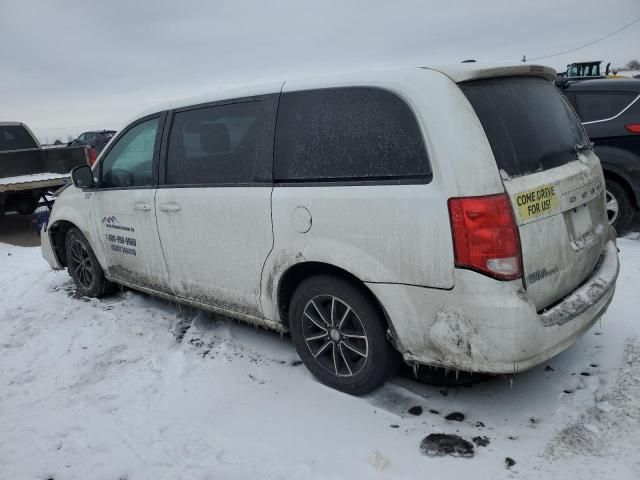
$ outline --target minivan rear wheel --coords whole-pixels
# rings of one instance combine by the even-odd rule
[[[104,273],[90,245],[85,236],[76,228],[71,228],[67,233],[65,242],[65,246],[68,272],[75,284],[78,293],[83,296],[92,297],[101,297],[115,290],[115,285],[108,281],[105,277]]]
[[[606,179],[606,206],[609,223],[614,226],[619,233],[625,233],[629,228],[635,213],[631,200],[625,188],[613,180]]]
[[[397,369],[399,355],[386,338],[384,318],[361,289],[340,278],[322,275],[309,278],[303,281],[295,291],[290,302],[289,323],[292,339],[298,354],[309,370],[321,383],[349,394],[360,395],[368,393],[383,384]]]

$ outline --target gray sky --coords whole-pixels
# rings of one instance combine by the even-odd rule
[[[117,128],[140,111],[171,99],[198,94],[234,83],[250,83],[323,72],[353,70],[377,66],[438,64],[466,59],[519,61],[524,53],[530,58],[562,51],[588,43],[640,17],[640,0],[478,0],[414,1],[282,0],[270,1],[172,0],[138,1],[132,0],[78,1],[0,0],[0,121],[21,121],[30,125],[41,141],[78,133],[86,129]],[[542,61],[562,71],[569,62],[594,59],[609,61],[620,67],[633,58],[640,59],[640,22],[628,29],[591,47]]]

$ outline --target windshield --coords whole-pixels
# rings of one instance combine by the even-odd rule
[[[538,77],[506,77],[471,81],[459,85],[472,105],[484,129],[492,149],[498,167],[511,176],[523,175],[556,167],[576,159],[576,150],[589,145],[589,141],[578,118],[564,97],[550,82]]]

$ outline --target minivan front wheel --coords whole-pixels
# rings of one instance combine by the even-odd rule
[[[76,228],[71,228],[66,235],[65,246],[68,272],[75,284],[79,295],[90,297],[100,297],[108,293],[113,290],[113,284],[106,279],[103,271],[89,243],[84,235]]]
[[[384,319],[368,298],[360,289],[341,279],[329,276],[316,276],[303,281],[294,293],[290,303],[289,324],[292,338],[298,354],[311,373],[321,382],[335,389],[354,395],[365,394],[377,388],[393,374],[398,364],[398,354],[386,339]]]
[[[628,229],[633,219],[635,212],[632,202],[623,186],[612,180],[606,180],[606,206],[609,223],[614,226],[619,233],[625,233]]]

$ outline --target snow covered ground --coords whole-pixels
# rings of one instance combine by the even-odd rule
[[[516,478],[575,478],[640,479],[640,317],[638,306],[640,275],[640,236],[620,240],[622,267],[615,299],[605,317],[573,347],[546,364],[514,377],[499,377],[468,387],[451,388],[433,387],[398,377],[374,394],[359,399],[322,387],[300,364],[289,338],[127,291],[100,301],[76,297],[67,273],[50,271],[36,248],[23,248],[0,244],[0,479],[96,479],[115,480],[161,479],[461,478],[483,479]],[[489,445],[475,448],[474,458],[428,457],[420,454],[420,441],[429,433],[456,433],[468,439],[487,436]],[[458,422],[444,419],[450,412],[462,412],[465,420]],[[423,414],[416,416],[407,412],[411,406],[422,406]],[[516,462],[509,470],[505,466],[505,456]]]

